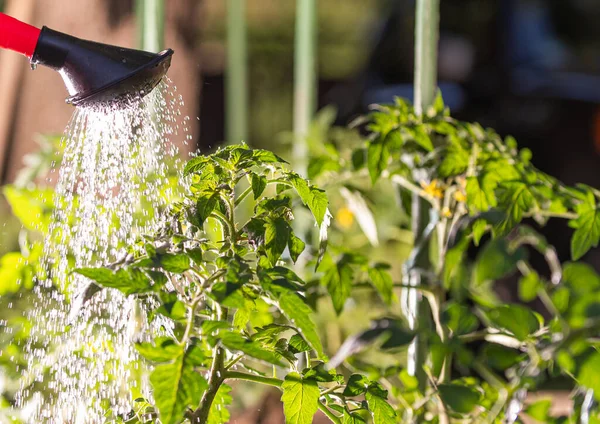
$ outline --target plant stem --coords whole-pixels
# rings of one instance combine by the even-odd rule
[[[213,356],[207,390],[204,393],[200,403],[200,407],[193,413],[190,421],[193,423],[198,423],[203,424],[207,422],[211,407],[217,393],[222,384],[225,379],[225,369],[224,365],[225,351],[219,344],[213,350]],[[216,305],[217,311],[216,320],[227,319],[227,310],[221,310],[220,306]]]
[[[276,378],[265,377],[257,375],[244,373],[240,372],[231,371],[227,371],[224,375],[224,379],[233,379],[249,381],[276,387],[281,389],[282,385],[284,381]],[[340,419],[327,408],[323,403],[319,401],[318,403],[318,407],[329,419],[329,420],[335,424],[341,424]]]
[[[296,0],[297,7],[296,14],[294,72],[294,126],[293,167],[299,174],[305,176],[306,172],[308,152],[307,138],[310,123],[313,117],[316,107],[316,58],[317,36],[317,21],[316,0]]]
[[[415,51],[414,104],[416,113],[421,115],[433,103],[437,86],[437,55],[439,28],[439,0],[417,0],[416,8],[415,29]],[[431,265],[429,255],[428,240],[421,240],[430,218],[428,202],[419,195],[413,193],[412,204],[412,230],[415,235],[415,247],[423,244],[412,265],[424,269],[429,269]],[[417,336],[409,346],[407,362],[407,369],[410,374],[417,377],[420,389],[424,392],[427,385],[427,378],[422,368],[427,355],[427,348],[424,343],[424,337]],[[422,298],[419,292],[415,290],[407,290],[404,306],[411,329],[420,328],[427,328],[429,319],[422,306]],[[412,286],[421,285],[421,275],[411,272],[407,277],[408,284]]]
[[[247,142],[248,132],[248,87],[247,64],[247,46],[245,8],[246,0],[227,0],[227,59],[226,82],[226,140],[231,143],[238,143],[243,140]]]

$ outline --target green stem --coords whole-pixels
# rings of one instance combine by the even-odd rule
[[[243,380],[267,385],[275,387],[281,389],[283,382],[284,381],[276,378],[265,377],[257,375],[233,371],[228,371],[223,375],[226,380],[230,379]],[[323,403],[319,401],[318,404],[318,408],[335,424],[341,424],[341,420],[326,407]]]
[[[305,175],[308,158],[308,146],[307,139],[309,127],[316,108],[316,78],[317,15],[316,0],[296,0],[297,7],[296,12],[294,73],[294,130],[295,138],[293,148],[294,169],[301,175]]]
[[[437,55],[439,31],[439,0],[417,0],[415,23],[415,47],[414,104],[416,113],[422,115],[434,101],[437,84]],[[412,265],[425,270],[431,268],[428,241],[420,239],[424,233],[424,229],[428,226],[430,217],[429,210],[431,206],[419,195],[413,193],[412,205],[412,230],[415,235],[415,246],[422,245]],[[407,369],[411,375],[416,376],[423,392],[427,386],[427,377],[422,369],[426,359],[428,350],[423,337],[417,336],[409,347],[407,362]],[[403,304],[411,328],[428,328],[429,318],[423,307],[420,293],[415,290],[406,290]],[[414,272],[410,272],[407,278],[408,285],[415,286],[421,285],[421,276]]]
[[[227,0],[227,59],[226,82],[226,138],[228,142],[237,143],[243,140],[247,141],[248,131],[248,86],[247,63],[247,44],[245,10],[246,0]]]

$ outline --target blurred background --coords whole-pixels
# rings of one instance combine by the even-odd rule
[[[290,0],[35,0],[0,0],[0,8],[6,13],[38,26],[44,25],[80,37],[118,45],[157,51],[167,46],[177,51],[169,74],[186,102],[182,115],[190,117],[189,126],[194,142],[182,150],[209,150],[225,142],[247,141],[254,147],[266,147],[283,154],[293,151],[294,133],[307,131],[309,121],[318,110],[331,105],[326,124],[344,125],[367,110],[370,103],[390,102],[394,96],[412,97],[414,5],[413,0],[317,0],[309,12],[315,18],[302,27],[296,18],[298,2]],[[600,187],[600,37],[600,6],[596,0],[443,0],[441,7],[441,35],[439,47],[439,81],[445,100],[456,117],[494,127],[502,135],[511,134],[533,151],[536,166],[569,184],[581,182]],[[12,52],[3,50],[0,55],[0,183],[12,183],[23,166],[24,155],[40,150],[41,135],[62,134],[73,108],[63,102],[66,92],[58,74],[42,67],[33,72],[25,59]],[[305,118],[294,105],[294,73],[306,75],[309,81],[296,81],[296,88],[308,96]],[[301,54],[304,63],[314,63],[314,69],[294,69],[295,54]],[[553,239],[564,256],[568,253],[568,245]]]
[[[298,137],[308,135],[312,119],[317,115],[323,143],[336,135],[328,129],[332,126],[344,126],[367,110],[371,103],[391,102],[394,96],[412,98],[413,62],[414,0],[315,0],[312,20],[298,23],[299,0],[0,0],[0,10],[24,21],[81,37],[111,44],[156,51],[168,46],[176,51],[169,75],[186,103],[181,114],[190,117],[189,127],[194,143],[182,147],[184,151],[213,149],[224,142],[246,141],[252,146],[272,149],[286,157],[293,155]],[[600,187],[600,3],[596,0],[442,0],[441,5],[441,34],[439,46],[439,83],[446,102],[455,117],[495,128],[502,135],[513,134],[521,146],[532,149],[535,166],[569,184],[580,182]],[[0,51],[0,182],[5,185],[18,179],[25,160],[31,169],[33,153],[46,152],[46,159],[51,158],[56,135],[61,135],[74,109],[63,101],[67,94],[59,75],[48,69],[31,70],[27,60],[12,52]],[[18,249],[17,235],[21,227],[3,202],[0,211],[4,224],[0,241],[0,253]],[[260,400],[264,407],[254,409],[236,422],[281,422],[281,417],[268,421],[269,401],[278,415],[278,393]],[[569,258],[569,233],[563,230],[558,231],[550,225],[547,234],[563,260]],[[600,256],[593,250],[586,259],[599,268]],[[303,63],[314,64],[314,68],[297,68],[299,54],[304,56]]]

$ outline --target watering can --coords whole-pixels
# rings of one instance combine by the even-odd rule
[[[58,71],[62,78],[69,94],[65,102],[78,106],[110,105],[120,107],[129,104],[131,100],[140,98],[148,94],[163,78],[170,66],[173,50],[168,49],[156,54],[148,52],[109,45],[81,39],[44,27],[40,29],[20,21],[0,12],[0,48],[9,49],[25,55],[30,59],[33,68],[37,65],[43,65]]]

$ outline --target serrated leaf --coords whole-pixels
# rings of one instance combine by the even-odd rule
[[[107,268],[79,268],[73,271],[93,280],[99,285],[103,287],[117,289],[127,295],[147,292],[152,291],[153,287],[151,280],[143,271],[135,268],[122,268],[115,272]]]
[[[379,293],[382,299],[386,304],[390,305],[392,301],[393,297],[393,282],[391,276],[389,272],[389,265],[378,263],[368,268],[369,279],[371,283]]]
[[[382,397],[381,394],[373,390],[368,390],[365,396],[368,406],[373,418],[373,424],[397,424],[397,417],[396,413],[392,407],[387,401],[386,397]]]
[[[364,424],[367,422],[361,416],[355,413],[351,413],[346,410],[343,411],[344,414],[342,420],[342,424]]]
[[[459,140],[453,138],[449,138],[449,143],[446,149],[444,157],[439,167],[438,172],[440,177],[445,178],[462,174],[467,170],[469,163],[469,153],[461,145]]]
[[[576,229],[571,240],[571,255],[573,260],[579,260],[587,251],[593,247],[597,247],[600,240],[600,210],[596,208],[590,208],[583,211],[576,220],[571,221]]]
[[[530,309],[520,305],[505,305],[492,309],[486,314],[493,326],[513,334],[515,338],[521,341],[525,340],[530,335],[540,329],[541,325],[540,320],[536,314]]]
[[[313,313],[309,306],[297,295],[290,291],[285,291],[278,296],[278,304],[279,308],[286,316],[300,331],[305,339],[313,348],[317,353],[320,358],[325,358],[320,338],[317,331],[317,328],[311,317]]]
[[[153,343],[147,342],[141,343],[137,343],[135,347],[139,354],[147,360],[159,363],[171,361],[184,353],[183,346],[179,345],[173,339],[166,337],[160,337],[155,339]]]
[[[424,127],[419,126],[409,131],[413,137],[414,142],[429,152],[434,149],[431,139]]]
[[[207,424],[224,424],[229,422],[230,416],[229,409],[228,411],[227,406],[231,404],[233,399],[230,393],[232,389],[226,384],[222,384],[219,388],[211,406],[209,413]]]
[[[267,163],[281,163],[288,164],[285,160],[273,153],[267,150],[259,149],[253,149],[252,152],[252,158],[258,162]]]
[[[345,261],[344,256],[335,265],[328,269],[322,279],[322,282],[329,292],[335,311],[339,315],[343,309],[346,300],[350,297],[354,276],[354,272],[351,266]]]
[[[294,234],[290,231],[290,236],[288,242],[288,247],[291,259],[295,263],[300,255],[304,251],[305,247],[305,243],[299,238]]]
[[[162,268],[167,271],[174,273],[182,273],[190,269],[190,259],[187,254],[180,253],[178,254],[166,254],[158,255],[157,261]]]
[[[345,388],[342,395],[352,397],[361,395],[365,393],[370,383],[369,379],[362,375],[358,374],[351,375]]]
[[[283,403],[286,420],[286,424],[311,424],[314,416],[317,411],[320,392],[318,385],[314,380],[304,380],[298,373],[292,372],[287,374],[281,387],[283,391],[281,399]]]
[[[372,183],[375,184],[381,175],[384,169],[386,169],[389,156],[389,152],[385,144],[383,139],[379,138],[369,143],[367,151],[367,164]]]
[[[184,168],[184,176],[186,176],[192,173],[194,173],[200,170],[208,163],[209,159],[208,157],[204,156],[199,156],[197,157],[192,159],[187,162]]]
[[[197,200],[194,212],[194,216],[195,220],[193,224],[201,227],[206,219],[207,219],[216,207],[219,199],[219,195],[218,192],[210,191],[205,191],[200,194]]]
[[[440,384],[438,387],[439,392],[443,402],[452,410],[458,413],[467,414],[471,412],[480,401],[481,395],[478,391],[469,387],[459,384]]]
[[[254,198],[254,200],[256,200],[261,196],[265,189],[267,185],[267,180],[266,176],[253,173],[252,175],[251,182],[251,186]]]
[[[291,231],[289,224],[282,218],[279,217],[274,219],[270,219],[266,221],[264,226],[265,230],[265,249],[269,260],[272,266],[275,266],[287,246]]]
[[[305,340],[302,336],[298,334],[294,334],[288,341],[288,346],[290,350],[295,354],[310,351],[311,347]]]
[[[487,211],[492,207],[496,207],[496,201],[494,191],[495,185],[486,184],[487,179],[479,179],[476,177],[468,177],[466,180],[466,189],[467,204],[470,214],[474,215],[479,212],[483,212]]]
[[[522,182],[512,181],[514,182],[505,182],[501,184],[499,188],[500,194],[498,201],[499,207],[505,212],[506,216],[504,220],[494,227],[494,231],[497,237],[505,235],[522,221],[523,215],[531,210],[535,204],[535,200],[530,190],[528,185]]]
[[[241,334],[227,331],[220,331],[219,337],[223,345],[229,349],[242,352],[254,358],[268,362],[279,366],[283,366],[280,355],[273,351],[264,348],[262,344],[249,339],[244,338]]]
[[[151,374],[150,379],[152,385],[156,405],[159,412],[161,422],[164,424],[177,424],[183,421],[188,408],[194,409],[198,407],[203,392],[208,386],[207,382],[199,373],[194,370],[194,364],[190,361],[187,354],[178,357],[171,363],[158,365]]]

